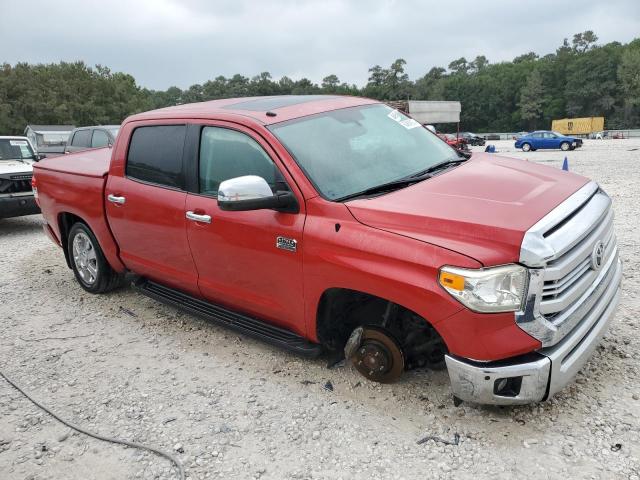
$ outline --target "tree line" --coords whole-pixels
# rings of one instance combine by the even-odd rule
[[[343,82],[334,74],[327,75],[319,85],[306,78],[295,80],[285,76],[275,80],[268,71],[249,78],[240,74],[231,77],[219,76],[202,84],[195,84],[184,90],[174,86],[164,90],[152,90],[140,87],[131,75],[112,71],[104,66],[89,67],[84,62],[31,65],[27,63],[3,64],[0,70],[0,134],[19,134],[29,124],[119,124],[128,115],[142,111],[174,105],[230,97],[291,94],[334,94],[357,95],[384,100],[456,100],[462,103],[462,129],[474,131],[516,131],[550,127],[552,119],[568,117],[605,116],[607,129],[640,127],[640,38],[625,44],[617,42],[599,45],[597,36],[591,30],[574,35],[572,40],[565,39],[555,52],[541,57],[532,51],[506,62],[492,63],[483,55],[469,61],[463,57],[453,61],[446,67],[434,67],[413,82],[405,71],[406,61],[398,58],[387,68],[377,65],[370,68],[367,84],[361,87]]]

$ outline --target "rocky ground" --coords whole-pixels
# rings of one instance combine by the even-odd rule
[[[62,416],[93,431],[161,447],[176,454],[183,461],[189,478],[339,479],[488,478],[640,478],[640,343],[638,336],[640,269],[639,259],[640,140],[587,141],[584,149],[568,153],[570,169],[596,179],[612,196],[616,211],[616,226],[624,269],[623,294],[616,320],[590,362],[570,387],[545,404],[511,408],[453,406],[446,372],[410,372],[399,383],[383,386],[365,381],[349,368],[326,369],[326,360],[305,360],[164,306],[126,288],[101,297],[87,294],[76,284],[60,250],[41,233],[39,216],[0,220],[0,370]],[[0,378],[0,479],[174,479],[176,473],[168,461],[149,453],[97,441],[69,430],[34,406]],[[495,142],[498,153],[561,167],[563,152],[514,152],[512,142]],[[459,436],[459,444],[450,446],[439,440],[418,441],[431,435],[450,442]]]

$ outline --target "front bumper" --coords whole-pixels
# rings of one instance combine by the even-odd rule
[[[0,196],[0,218],[4,218],[15,217],[40,213],[40,209],[36,203],[33,194],[30,192],[26,194],[12,194],[8,196]]]
[[[483,363],[447,355],[445,358],[451,382],[453,394],[461,400],[484,404],[508,405],[533,403],[545,400],[564,388],[569,383],[588,360],[609,326],[619,301],[622,272],[621,262],[616,259],[615,271],[600,300],[575,329],[554,346],[542,349],[518,360]],[[499,390],[501,379],[510,379],[506,390]]]

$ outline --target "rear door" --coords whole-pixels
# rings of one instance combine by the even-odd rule
[[[100,148],[107,147],[111,142],[109,137],[106,131],[102,129],[94,129],[93,132],[91,142],[91,148]]]
[[[92,129],[80,129],[75,132],[70,140],[69,144],[65,148],[65,153],[72,153],[90,148],[92,133]]]
[[[545,132],[543,133],[544,141],[544,148],[549,149],[559,148],[559,141],[556,135],[550,132]]]
[[[184,183],[183,155],[186,132],[186,124],[160,124],[155,122],[133,127],[129,148],[119,146],[109,174],[106,190],[106,210],[110,226],[119,246],[121,260],[131,271],[164,284],[198,296],[197,274],[186,236],[185,202],[186,198]]]
[[[193,150],[198,169],[194,169],[195,185],[194,192],[187,195],[185,211],[210,217],[210,222],[189,221],[187,227],[189,243],[199,274],[200,293],[208,300],[264,319],[302,335],[305,335],[302,264],[302,234],[305,218],[303,197],[269,145],[252,131],[237,125],[219,122],[203,126],[194,136],[194,142],[198,143]],[[222,181],[246,175],[258,175],[265,179],[273,190],[291,190],[300,204],[300,213],[284,213],[273,210],[235,211],[223,211],[218,207],[217,198],[218,187]]]

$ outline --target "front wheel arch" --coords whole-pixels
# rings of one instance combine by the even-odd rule
[[[329,288],[323,292],[318,305],[316,323],[316,338],[330,350],[341,351],[352,333],[357,327],[364,326],[382,327],[389,330],[407,351],[407,369],[426,366],[436,369],[444,368],[444,354],[448,352],[446,343],[437,330],[428,320],[411,310],[390,300],[361,291],[342,288]],[[424,348],[426,342],[432,349]],[[416,351],[420,351],[425,355],[418,355]],[[388,311],[393,313],[392,319]]]

